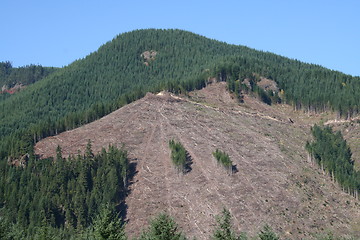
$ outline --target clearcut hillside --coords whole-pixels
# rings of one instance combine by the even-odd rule
[[[129,236],[137,236],[151,218],[164,211],[173,216],[187,236],[199,239],[210,239],[215,222],[214,218],[224,206],[232,212],[235,231],[244,231],[254,236],[267,223],[283,237],[293,239],[310,238],[315,235],[329,231],[341,236],[359,236],[360,212],[358,201],[346,193],[315,165],[308,161],[304,143],[311,138],[309,128],[317,119],[293,111],[290,106],[283,105],[269,106],[250,96],[246,96],[243,104],[239,105],[226,90],[226,83],[214,83],[199,91],[191,92],[189,97],[178,97],[165,92],[157,95],[150,94],[94,122],[81,127],[41,141],[35,146],[35,153],[43,158],[54,156],[57,146],[61,147],[64,156],[75,155],[84,150],[90,139],[95,153],[110,145],[125,146],[132,161],[136,166],[136,172],[130,187],[130,192],[125,200],[127,225],[126,229]],[[172,163],[168,143],[172,139],[181,142],[191,158],[190,172],[180,175]],[[228,153],[233,163],[234,171],[231,175],[217,163],[212,154],[217,148]]]

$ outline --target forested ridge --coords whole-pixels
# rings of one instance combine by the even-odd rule
[[[44,67],[40,65],[35,65],[33,64],[17,68],[13,67],[11,61],[7,61],[3,62],[0,62],[0,86],[6,89],[14,87],[17,84],[28,85],[34,83],[39,80],[43,78],[56,71],[59,68],[51,67]]]
[[[129,166],[125,150],[111,147],[94,156],[90,144],[84,156],[80,155],[67,159],[62,158],[60,148],[55,159],[38,160],[33,152],[33,145],[43,138],[77,127],[95,120],[126,104],[143,97],[146,92],[157,92],[163,90],[180,93],[203,88],[210,78],[228,82],[228,88],[241,101],[242,93],[251,91],[256,92],[264,102],[269,104],[281,102],[289,104],[300,110],[319,112],[327,110],[336,111],[340,117],[347,118],[359,113],[360,95],[360,78],[329,70],[317,65],[309,64],[279,56],[271,53],[258,51],[242,46],[231,45],[181,30],[163,30],[149,29],[134,31],[122,34],[100,47],[99,50],[56,71],[48,70],[41,81],[31,81],[31,85],[14,95],[0,98],[0,217],[2,221],[1,229],[17,228],[31,237],[37,236],[37,229],[53,231],[55,236],[59,231],[69,237],[64,229],[70,229],[69,234],[86,234],[88,228],[96,225],[95,219],[100,216],[103,203],[111,202],[111,209],[118,207],[126,193],[126,188]],[[274,81],[278,84],[281,94],[264,91],[256,86],[260,76]],[[25,167],[10,166],[12,160],[26,157]],[[146,51],[157,52],[150,60],[143,56]],[[249,80],[251,88],[242,83],[245,78]],[[232,166],[231,161],[227,158],[227,166]],[[62,194],[54,194],[59,188]],[[187,154],[184,148],[180,155]]]

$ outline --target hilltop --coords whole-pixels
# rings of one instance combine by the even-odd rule
[[[148,223],[150,217],[164,211],[171,213],[188,236],[195,236],[199,239],[208,239],[212,232],[214,223],[214,217],[226,206],[234,217],[235,229],[255,234],[265,223],[269,223],[274,229],[285,237],[295,239],[330,230],[339,235],[358,234],[360,221],[359,206],[356,200],[343,192],[328,176],[323,174],[318,167],[309,162],[303,145],[310,137],[309,127],[317,120],[283,105],[269,106],[250,96],[246,96],[243,104],[239,105],[227,91],[225,84],[220,82],[211,84],[202,90],[191,92],[188,96],[175,96],[168,93],[150,94],[90,124],[40,141],[35,147],[35,152],[41,157],[54,156],[57,145],[61,147],[64,156],[75,155],[84,150],[89,139],[92,143],[94,153],[109,145],[124,145],[128,152],[132,162],[136,163],[136,171],[126,202],[127,233],[131,236],[138,235],[141,228]],[[171,163],[168,142],[171,138],[181,142],[191,157],[191,171],[184,175],[179,175]],[[229,154],[234,163],[236,170],[231,176],[215,163],[212,152],[220,148]]]
[[[266,52],[258,51],[247,47],[228,44],[207,38],[187,31],[175,30],[145,29],[129,32],[119,35],[102,46],[95,52],[61,69],[30,86],[15,97],[8,98],[0,102],[0,137],[16,135],[16,139],[28,134],[35,136],[37,140],[90,122],[111,112],[124,105],[144,96],[146,92],[158,92],[162,90],[168,90],[175,93],[189,91],[204,87],[209,77],[218,77],[222,81],[232,81],[248,79],[250,84],[257,81],[262,77],[275,81],[282,92],[282,101],[293,106],[311,112],[336,111],[340,117],[348,118],[358,113],[360,82],[359,78],[332,71],[316,65],[304,63]],[[12,145],[26,145],[26,148],[14,147],[9,155],[25,154],[31,148],[27,139],[22,139],[23,143],[13,142]],[[234,84],[232,91],[239,91]]]

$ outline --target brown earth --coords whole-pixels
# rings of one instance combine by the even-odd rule
[[[26,88],[26,86],[20,83],[16,83],[13,87],[9,88],[5,85],[3,85],[1,89],[0,94],[5,93],[13,94],[25,88]]]
[[[278,92],[279,90],[278,86],[277,88],[277,83],[273,80],[262,77],[261,77],[259,82],[257,82],[257,85],[261,88],[266,91],[269,91],[270,90],[274,92]]]
[[[282,105],[269,106],[245,95],[245,103],[240,105],[234,101],[225,89],[225,83],[214,83],[201,90],[193,92],[187,97],[173,96],[167,93],[157,95],[149,94],[144,98],[128,105],[88,125],[40,141],[35,148],[36,153],[42,157],[53,156],[58,145],[63,149],[63,155],[67,156],[84,150],[89,138],[92,142],[94,153],[111,144],[120,145],[124,144],[132,161],[137,163],[137,172],[130,187],[132,191],[126,199],[128,224],[126,230],[130,236],[138,235],[152,217],[164,211],[174,217],[188,237],[195,236],[199,239],[210,239],[215,223],[214,216],[220,213],[223,207],[229,208],[236,231],[245,231],[254,236],[266,222],[283,236],[292,239],[308,238],[313,234],[330,230],[340,235],[352,234],[360,237],[360,206],[358,201],[344,192],[315,166],[307,161],[307,155],[304,149],[305,141],[310,139],[309,127],[322,116],[313,117],[293,111],[290,106]],[[171,163],[168,142],[172,138],[182,143],[192,158],[191,172],[180,176]],[[228,153],[238,171],[231,175],[216,164],[212,154],[217,148]]]
[[[157,52],[153,50],[149,51],[146,51],[144,52],[139,56],[143,58],[144,62],[145,65],[149,66],[149,63],[152,61],[154,61],[157,54]]]

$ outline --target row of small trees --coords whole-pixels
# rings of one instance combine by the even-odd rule
[[[76,232],[69,231],[60,233],[53,228],[48,226],[44,226],[37,228],[37,231],[34,236],[34,239],[83,239],[114,240],[126,240],[128,238],[125,232],[125,225],[114,209],[107,204],[101,206],[100,212],[94,219],[92,224],[88,227],[80,231]],[[151,220],[149,226],[145,228],[137,238],[133,238],[133,240],[184,240],[188,239],[184,233],[180,230],[178,225],[172,217],[166,213],[161,213]],[[236,234],[233,229],[230,212],[224,208],[221,214],[216,217],[216,226],[211,237],[214,240],[245,240],[249,239],[246,233]],[[26,235],[22,232],[18,230],[14,231],[16,226],[8,222],[0,221],[0,238],[5,240],[10,239],[26,239]],[[279,238],[267,224],[259,233],[256,239],[265,240],[278,240]]]
[[[154,240],[152,239],[161,240],[187,240],[186,236],[180,231],[178,226],[172,217],[165,213],[161,213],[155,218],[151,221],[150,225],[140,236],[137,240]],[[210,239],[217,240],[247,240],[248,238],[247,234],[243,232],[237,235],[233,229],[230,211],[224,208],[221,214],[216,217],[216,226]],[[278,240],[279,238],[268,225],[265,225],[258,235],[256,239],[265,240]]]
[[[70,229],[60,231],[49,226],[44,226],[38,227],[33,239],[55,240],[66,239],[82,239],[87,240],[91,239],[104,240],[127,240],[128,238],[125,232],[125,224],[121,220],[114,209],[107,204],[101,206],[100,212],[94,219],[92,224],[86,228],[76,232]],[[280,238],[269,225],[265,225],[256,236],[249,237],[245,231],[238,234],[234,231],[230,211],[224,208],[221,213],[215,217],[216,224],[212,234],[208,239],[217,240],[246,240],[250,239],[257,240],[279,240]],[[161,213],[151,220],[149,226],[143,230],[139,237],[132,239],[137,240],[184,240],[188,239],[184,233],[180,229],[177,223],[171,216],[166,213]],[[15,224],[5,221],[0,216],[0,239],[8,240],[19,239],[29,239],[23,231]],[[319,240],[350,240],[356,238],[349,238],[337,237],[329,233],[325,235],[320,235],[315,238]]]
[[[188,153],[184,147],[180,142],[177,142],[173,139],[169,141],[169,146],[171,150],[171,158],[174,165],[178,172],[186,173],[189,167],[190,158],[188,155]],[[229,173],[233,173],[233,164],[228,154],[218,149],[215,149],[217,150],[212,153],[215,158],[216,159],[218,164],[225,168]]]
[[[279,240],[280,238],[276,232],[266,223],[255,236],[249,237],[246,232],[236,233],[233,226],[231,213],[228,209],[224,208],[219,215],[215,216],[216,224],[211,236],[208,238],[214,240],[246,240],[250,239],[257,240]],[[149,226],[143,230],[141,234],[138,238],[134,238],[134,240],[184,240],[188,239],[184,233],[180,230],[178,225],[172,217],[166,213],[161,213],[151,220]],[[94,227],[92,227],[90,233],[93,233],[97,238],[95,239],[116,239],[123,240],[127,239],[124,229],[124,225],[119,224],[118,219],[113,217],[116,216],[107,209],[105,209],[105,214],[101,214],[101,216],[96,219]],[[315,237],[319,240],[350,240],[354,238],[337,237],[330,233],[324,234],[326,235],[321,234]],[[83,239],[91,239],[91,235],[87,234],[85,238],[83,234]]]

